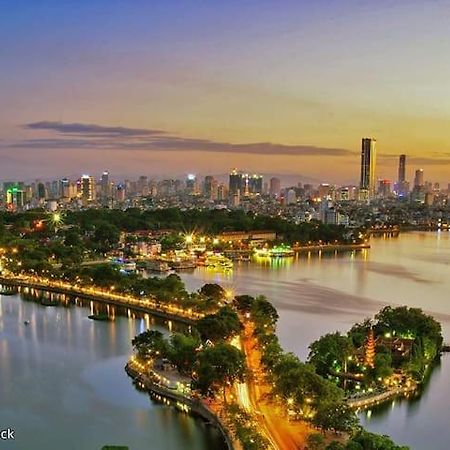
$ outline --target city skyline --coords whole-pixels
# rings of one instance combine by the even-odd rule
[[[445,34],[449,17],[445,2],[434,2],[425,8],[420,2],[339,2],[289,3],[286,8],[276,8],[272,2],[228,2],[218,7],[202,3],[166,2],[137,2],[128,6],[102,1],[63,4],[52,1],[16,3],[5,1],[0,34],[3,44],[2,99],[5,106],[0,113],[0,179],[49,177],[57,173],[102,172],[107,160],[109,171],[124,174],[226,173],[234,165],[255,172],[295,175],[341,184],[358,184],[360,136],[375,136],[378,145],[377,178],[396,180],[398,155],[408,154],[408,180],[422,167],[430,180],[449,182],[450,144],[447,135],[448,106],[442,94],[450,89],[450,65],[444,56],[449,50]]]

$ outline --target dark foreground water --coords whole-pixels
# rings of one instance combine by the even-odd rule
[[[151,401],[148,395],[137,391],[124,371],[124,364],[131,351],[130,340],[150,323],[150,318],[138,319],[117,316],[114,322],[96,322],[88,319],[89,307],[45,307],[30,301],[21,300],[18,296],[0,296],[0,430],[9,427],[15,429],[16,439],[10,442],[0,441],[0,449],[13,450],[99,450],[104,444],[128,445],[131,450],[199,450],[222,449],[222,442],[217,432],[199,420],[164,405]],[[25,320],[31,321],[28,326],[23,325]]]
[[[345,331],[355,322],[371,316],[386,304],[420,307],[441,321],[446,342],[450,340],[450,233],[418,233],[404,234],[397,238],[378,238],[371,241],[371,250],[327,255],[307,254],[298,257],[239,264],[232,273],[222,274],[202,268],[182,275],[190,289],[196,289],[206,282],[218,282],[239,293],[265,294],[277,308],[280,315],[278,333],[283,347],[306,359],[309,344],[323,334],[337,330]],[[370,430],[390,435],[398,442],[410,445],[412,449],[429,450],[448,450],[450,445],[450,355],[443,358],[440,366],[433,371],[431,379],[421,395],[414,400],[391,403],[384,407],[361,415],[362,423]]]

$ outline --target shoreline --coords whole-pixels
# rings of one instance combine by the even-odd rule
[[[72,286],[68,287],[61,285],[53,285],[42,282],[29,280],[21,278],[16,278],[6,277],[2,275],[0,278],[0,285],[13,286],[41,290],[47,292],[74,296],[88,300],[128,308],[135,311],[146,313],[171,321],[183,323],[187,325],[193,325],[197,319],[202,318],[204,314],[191,312],[190,316],[175,313],[167,310],[171,308],[162,306],[156,307],[148,306],[136,298],[123,296],[115,294],[112,298],[112,294],[95,292],[97,293],[83,291]]]
[[[293,246],[292,248],[295,253],[306,253],[314,251],[315,252],[322,252],[345,251],[349,251],[366,249],[370,249],[370,243],[362,243],[360,244],[326,244],[306,246]]]
[[[189,414],[195,415],[201,417],[205,422],[210,424],[220,431],[228,450],[237,450],[237,446],[219,417],[204,404],[201,400],[201,398],[192,398],[181,395],[172,390],[163,387],[151,381],[148,377],[141,373],[136,369],[132,367],[132,363],[128,361],[124,369],[128,376],[133,379],[134,383],[138,385],[139,388],[151,394],[155,394],[177,403],[176,405],[183,404],[187,409],[181,409]]]
[[[346,402],[349,407],[353,409],[360,410],[364,410],[374,405],[378,405],[384,403],[393,398],[399,397],[401,396],[408,397],[408,395],[413,393],[417,391],[419,387],[419,383],[415,383],[415,384],[408,387],[401,387],[394,389],[378,394],[372,396],[359,399],[347,400]]]

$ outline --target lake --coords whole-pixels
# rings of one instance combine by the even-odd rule
[[[262,294],[269,298],[278,310],[280,317],[277,331],[282,345],[287,350],[294,352],[304,360],[308,354],[308,345],[323,334],[337,330],[346,331],[355,322],[371,316],[385,305],[404,305],[420,307],[441,322],[445,341],[450,340],[450,233],[436,233],[419,232],[403,234],[396,238],[380,237],[371,239],[371,249],[345,253],[320,254],[316,253],[298,255],[294,258],[276,259],[262,259],[257,263],[239,263],[231,273],[217,273],[201,267],[190,273],[183,273],[182,277],[190,289],[198,289],[204,282],[216,282],[239,293]],[[431,379],[420,396],[410,401],[394,401],[383,407],[361,414],[361,421],[366,428],[375,432],[390,435],[396,442],[406,444],[415,449],[447,450],[450,437],[447,414],[450,401],[450,356],[443,356],[440,366],[433,371]]]

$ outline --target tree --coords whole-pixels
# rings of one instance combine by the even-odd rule
[[[219,285],[214,283],[208,283],[204,285],[203,285],[201,289],[200,290],[200,294],[215,303],[219,303],[221,301],[225,299],[226,293],[222,286]]]
[[[197,328],[203,340],[210,340],[214,342],[227,339],[240,332],[241,328],[241,324],[239,318],[234,310],[228,306],[223,306],[217,313],[208,315],[197,321]]]
[[[174,333],[170,339],[170,346],[167,355],[170,361],[176,366],[180,373],[188,374],[192,372],[197,358],[197,353],[200,343],[195,336],[178,333]]]
[[[120,233],[117,227],[111,223],[104,221],[98,221],[95,225],[92,241],[96,249],[103,253],[110,251],[117,243],[119,241]]]
[[[218,343],[217,345],[207,348],[200,353],[199,358],[198,376],[197,385],[203,394],[207,394],[212,391],[222,388],[223,390],[224,401],[226,402],[226,396],[225,392],[226,386],[231,384],[236,381],[243,381],[246,371],[245,358],[242,352],[232,345],[225,343]]]
[[[376,367],[372,370],[374,379],[385,378],[391,376],[393,372],[392,365],[392,356],[388,353],[384,353],[380,352],[375,355],[374,363]]]
[[[320,450],[324,449],[325,443],[325,439],[323,435],[319,433],[312,433],[307,436],[306,442],[307,444],[307,450]]]
[[[381,334],[390,333],[395,336],[414,339],[418,337],[422,338],[425,337],[436,343],[439,348],[442,343],[442,331],[440,323],[430,316],[423,313],[420,308],[409,308],[405,306],[393,308],[389,306],[385,306],[375,317],[377,322],[376,327],[377,334]]]
[[[368,332],[372,325],[371,320],[367,317],[363,322],[354,324],[350,330],[347,335],[351,339],[353,344],[355,348],[359,348],[363,346],[367,337]]]
[[[337,441],[332,441],[326,446],[326,450],[345,450],[349,447],[347,447],[343,444]]]
[[[409,450],[409,447],[405,446],[399,446],[394,443],[388,436],[374,434],[361,429],[359,432],[355,434],[349,442],[347,446],[348,449],[359,449],[366,450],[364,449],[373,450]],[[350,447],[350,444],[359,444],[360,447]]]
[[[251,307],[251,312],[252,318],[255,323],[258,327],[265,328],[274,329],[278,320],[279,316],[277,311],[265,296],[257,296]]]
[[[162,356],[167,356],[168,352],[168,344],[163,335],[160,331],[156,330],[146,330],[146,331],[136,336],[132,339],[132,344],[138,353],[140,357],[146,358],[150,358]]]
[[[317,373],[324,376],[334,372],[347,371],[348,358],[355,352],[351,340],[337,332],[324,335],[309,346],[310,352],[308,357],[308,361],[315,366]]]
[[[247,295],[239,295],[234,297],[233,304],[236,308],[238,310],[243,313],[247,313],[251,311],[252,306],[255,300],[253,296]]]
[[[325,402],[320,404],[313,418],[313,424],[324,430],[331,430],[335,432],[348,432],[354,430],[358,424],[358,420],[355,414],[346,404],[341,402],[337,403],[331,403]]]

